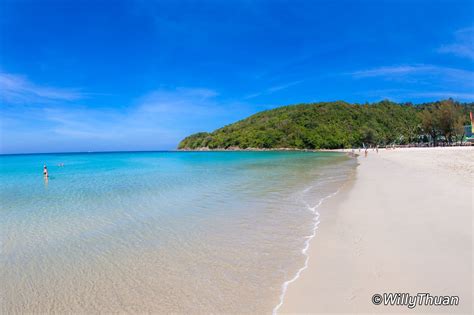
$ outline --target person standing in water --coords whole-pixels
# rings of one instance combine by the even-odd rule
[[[49,177],[48,172],[47,166],[44,164],[43,170],[43,174],[45,178],[48,178]]]

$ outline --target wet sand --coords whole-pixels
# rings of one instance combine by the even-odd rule
[[[415,313],[440,313],[473,314],[473,261],[472,257],[474,148],[412,148],[406,149],[370,151],[366,159],[362,151],[355,177],[336,197],[326,201],[319,211],[321,222],[316,236],[310,244],[308,267],[295,282],[290,284],[278,313]],[[433,295],[458,295],[461,303],[457,306],[416,306],[413,310],[403,306],[372,305],[371,299],[374,294],[387,292],[416,294],[424,291]]]

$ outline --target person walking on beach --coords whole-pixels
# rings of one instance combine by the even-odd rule
[[[366,146],[365,151],[365,156],[366,158],[368,154],[368,150]]]

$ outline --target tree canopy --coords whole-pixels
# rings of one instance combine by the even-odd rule
[[[383,101],[371,104],[351,104],[342,101],[292,105],[260,112],[245,119],[216,130],[212,133],[202,132],[188,136],[179,143],[178,149],[198,149],[202,148],[217,149],[226,149],[232,147],[244,149],[249,148],[265,148],[330,149],[368,145],[404,144],[423,141],[421,139],[432,139],[435,144],[440,136],[447,142],[457,141],[463,132],[463,124],[468,123],[468,112],[473,109],[473,103],[461,104],[450,99],[438,102],[415,105],[408,103],[400,104],[388,101]]]

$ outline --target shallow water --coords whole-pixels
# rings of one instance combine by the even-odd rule
[[[270,312],[279,302],[283,283],[292,278],[305,262],[302,250],[315,225],[315,214],[310,210],[323,198],[335,192],[344,183],[356,162],[339,153],[289,152],[155,152],[151,153],[117,153],[18,155],[0,157],[0,280],[3,288],[0,292],[0,313],[40,312]],[[45,183],[42,174],[42,163],[48,164],[50,179]]]

